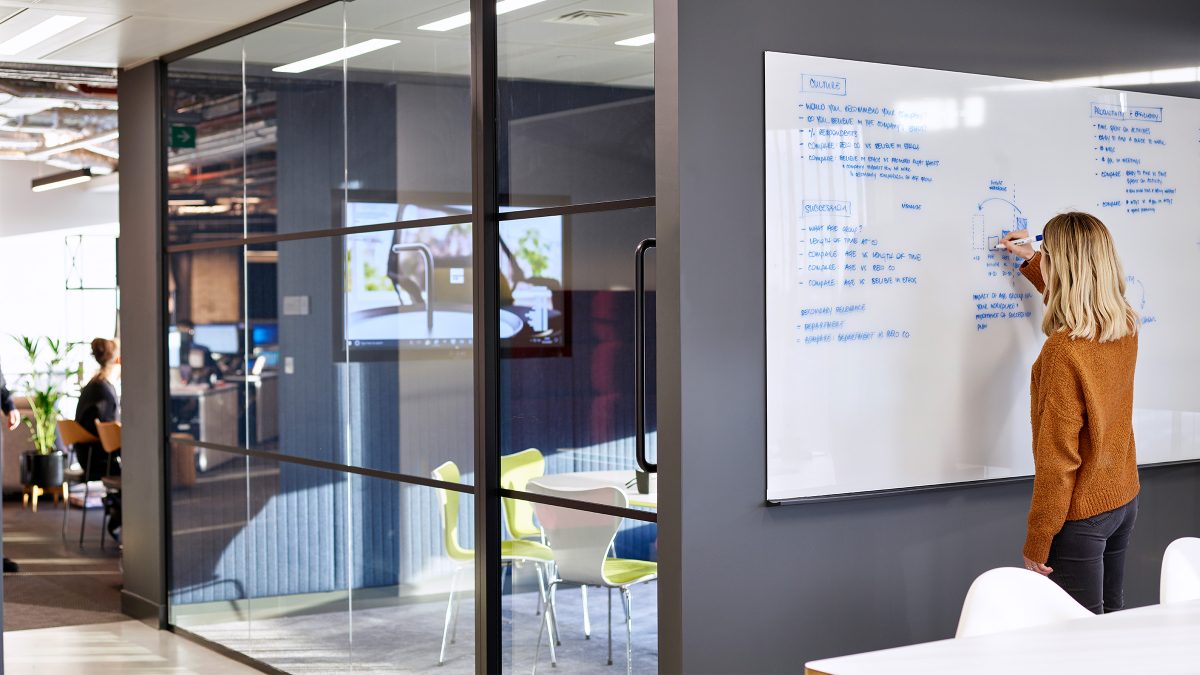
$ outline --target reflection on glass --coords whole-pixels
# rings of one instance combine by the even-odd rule
[[[637,539],[655,539],[656,525],[582,510],[516,500],[504,500],[506,517],[528,518],[536,529],[524,539],[511,538],[520,532],[509,531],[504,544],[500,580],[503,591],[504,643],[503,667],[505,672],[526,672],[555,665],[566,673],[612,673],[615,667],[625,667],[628,672],[647,673],[658,672],[657,564],[650,549],[629,544],[629,532]],[[626,488],[619,484],[581,487],[530,477],[525,489],[541,494],[615,506],[630,506]],[[528,547],[542,547],[554,561],[546,566],[548,584],[543,584],[542,567],[529,563]]]
[[[469,30],[434,33],[419,30],[421,8],[385,0],[358,0],[352,3],[336,3],[171,64],[168,79],[169,244],[236,238],[244,235],[320,230],[343,226],[342,214],[334,207],[346,190],[470,194]],[[418,217],[417,212],[383,210],[356,213],[357,224],[377,224]],[[377,47],[340,60],[303,64],[307,58],[366,43]],[[467,3],[460,0],[441,9],[466,11]]]
[[[653,107],[653,4],[651,0],[623,0],[594,7],[567,6],[561,3],[537,3],[498,16],[499,61],[498,116],[501,203],[508,205],[533,196],[560,205],[654,196]]]
[[[562,286],[553,291],[554,308],[562,308],[559,349],[550,354],[537,350],[509,350],[502,353],[500,374],[501,414],[501,451],[504,457],[533,447],[544,455],[546,474],[588,471],[625,471],[630,479],[635,466],[634,299],[635,248],[638,242],[654,235],[654,208],[571,215],[562,237],[571,244],[563,258]],[[654,301],[654,248],[646,256],[647,371],[655,372]],[[656,457],[655,381],[649,377],[646,439],[650,461]],[[505,223],[519,229],[534,221],[516,221]]]
[[[222,457],[213,470],[198,475],[182,462],[172,480],[173,538],[171,616],[173,624],[288,672],[370,670],[393,672],[429,672],[443,659],[446,672],[474,672],[474,610],[472,560],[473,499],[470,494],[409,485],[288,463],[236,456]],[[449,529],[445,523],[447,495],[457,504]],[[177,442],[172,452],[182,455],[192,449]],[[453,634],[443,654],[443,633]]]
[[[255,190],[254,199],[246,199],[247,165],[259,167],[273,162],[276,140],[274,128],[259,122],[247,133],[247,112],[253,110],[257,119],[263,109],[273,107],[274,102],[257,97],[249,99],[243,94],[241,76],[241,42],[237,41],[195,55],[171,64],[166,94],[168,183],[168,244],[180,244],[209,239],[240,237],[247,231],[269,231],[274,229],[271,214],[264,209],[274,200],[268,184],[261,184],[266,190]]]

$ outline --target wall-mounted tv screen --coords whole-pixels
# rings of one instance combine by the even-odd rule
[[[473,332],[472,289],[472,246],[470,208],[466,203],[436,204],[352,193],[342,216],[347,227],[363,226],[462,215],[464,222],[350,234],[341,238],[343,334],[339,343],[355,358],[381,358],[397,350],[470,350]],[[500,222],[500,347],[515,355],[550,355],[561,351],[566,345],[566,253],[564,216],[552,216]],[[502,207],[502,211],[520,211],[530,206]]]

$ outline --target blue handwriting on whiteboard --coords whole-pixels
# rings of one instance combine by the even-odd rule
[[[1091,102],[1091,117],[1096,118],[1140,121],[1145,122],[1162,122],[1163,112],[1162,107],[1125,107],[1118,104],[1113,104],[1098,102]]]
[[[803,78],[802,91],[809,92],[829,94],[841,96],[845,96],[847,92],[846,82],[846,78],[842,77],[804,74]]]
[[[820,215],[822,214],[845,217],[849,217],[851,213],[851,207],[850,202],[830,200],[812,201],[805,200],[802,205],[802,210],[804,215]]]

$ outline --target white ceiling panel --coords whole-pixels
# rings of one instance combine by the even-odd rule
[[[17,55],[3,60],[74,65],[92,65],[108,67],[130,67],[214,36],[295,5],[298,0],[91,0],[39,1],[7,0],[0,8],[0,32],[15,28],[25,15],[75,15],[89,17],[86,22],[45,43],[45,52]],[[107,24],[97,26],[95,22],[108,20]],[[80,28],[85,28],[84,33],[76,32]]]
[[[295,4],[299,0],[4,0],[0,7],[0,41],[49,16],[69,14],[87,17],[87,21],[40,45],[37,49],[10,59],[49,63],[130,67],[214,36]],[[195,59],[239,63],[244,47],[250,64],[273,67],[343,47],[342,20],[349,28],[345,41],[351,44],[371,38],[399,39],[402,43],[352,59],[351,69],[465,75],[469,69],[469,25],[445,32],[421,31],[420,26],[467,11],[467,0],[358,0],[348,4],[334,4],[231,43],[213,48]],[[546,0],[500,16],[501,73],[508,77],[639,86],[653,78],[653,46],[620,47],[613,42],[653,31],[651,0]]]
[[[148,18],[188,19],[221,24],[229,29],[282,10],[298,4],[298,0],[5,0],[4,5],[60,12],[101,12]]]
[[[126,67],[154,59],[162,54],[163,44],[186,46],[223,31],[223,24],[199,22],[191,20],[151,19],[134,16],[88,38],[62,48],[50,55],[43,61],[52,62],[90,64],[108,66],[119,64]]]
[[[0,58],[22,60],[36,60],[43,59],[58,49],[83,39],[121,21],[125,16],[116,14],[75,11],[63,12],[38,8],[12,12],[0,25],[0,43],[4,43],[25,33],[50,20],[67,17],[79,21],[74,25],[11,54],[3,54]]]

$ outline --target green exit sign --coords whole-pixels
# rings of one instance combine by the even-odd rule
[[[172,125],[170,129],[170,147],[174,149],[196,148],[196,127],[187,125]]]

